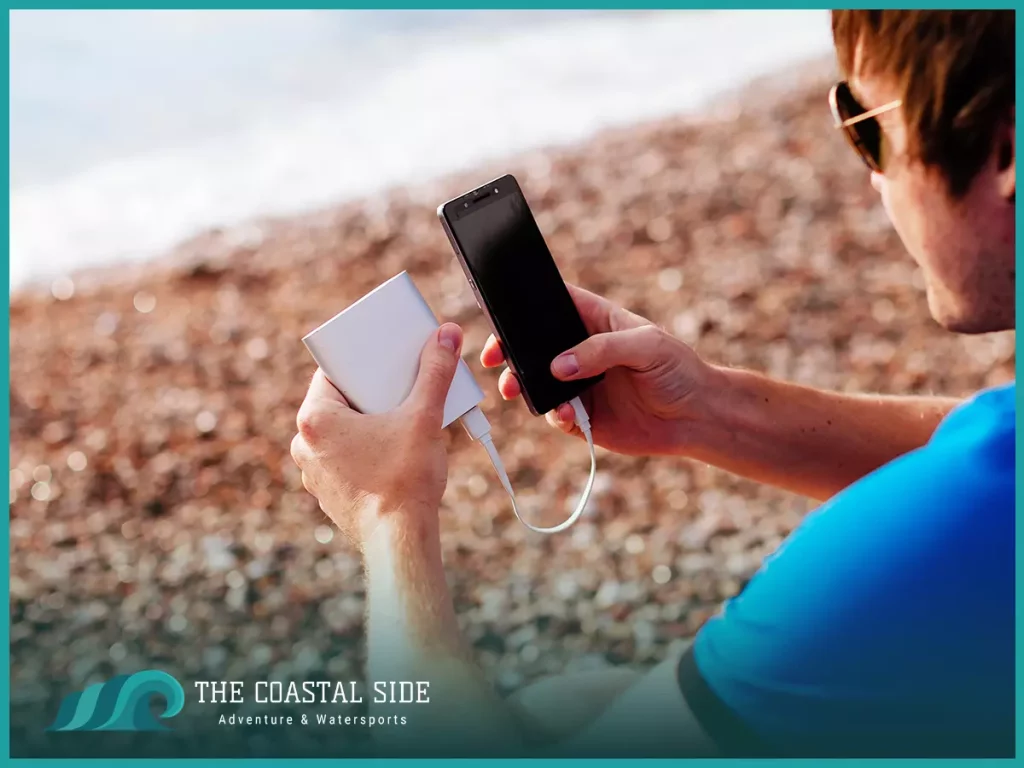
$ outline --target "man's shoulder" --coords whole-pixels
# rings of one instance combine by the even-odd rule
[[[938,507],[970,508],[990,504],[995,500],[1004,500],[1012,505],[1015,482],[1015,437],[1016,403],[1015,383],[981,391],[953,410],[941,423],[927,444],[895,461],[850,488],[855,491],[860,484],[869,494],[873,483],[902,485],[908,495],[908,506],[915,507],[915,500],[928,502],[920,511],[922,515]]]
[[[1015,435],[1016,390],[1014,381],[1004,385],[980,391],[952,411],[938,427],[926,448],[957,446],[967,449],[993,445],[1012,447]]]
[[[1014,537],[1014,456],[1015,386],[1009,385],[977,394],[950,413],[929,442],[858,481],[811,514],[766,562],[743,591],[701,629],[694,646],[695,667],[710,692],[754,730],[777,743],[791,745],[819,732],[850,753],[882,744],[894,723],[910,733],[917,729],[928,744],[941,744],[943,733],[977,736],[987,742],[1004,733],[1012,695]]]
[[[944,439],[962,435],[964,431],[968,430],[989,436],[999,437],[1013,434],[1015,425],[1016,397],[1015,381],[1004,385],[983,390],[972,396],[948,414],[936,431],[933,439]]]
[[[1015,476],[1015,382],[981,391],[964,402],[948,414],[925,445],[898,458],[855,483],[832,499],[823,509],[860,507],[887,499],[884,505],[894,511],[900,509],[906,514],[934,518],[937,508],[966,508],[990,504],[994,498],[1012,498]]]

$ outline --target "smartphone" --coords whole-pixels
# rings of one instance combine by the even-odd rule
[[[604,375],[568,382],[557,380],[550,371],[550,364],[556,356],[585,340],[589,335],[517,181],[512,175],[506,175],[445,203],[438,208],[438,216],[481,308],[502,345],[507,363],[519,380],[526,404],[534,415],[543,414],[572,399],[601,379]]]

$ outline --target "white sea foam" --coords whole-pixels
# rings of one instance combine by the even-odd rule
[[[641,14],[589,14],[536,25],[512,25],[510,29],[478,28],[472,33],[431,30],[429,40],[413,47],[401,35],[364,57],[353,42],[351,51],[331,49],[330,66],[347,66],[348,87],[288,100],[276,114],[264,109],[236,130],[195,137],[119,157],[108,156],[68,174],[14,184],[11,199],[11,287],[85,266],[149,257],[210,226],[235,224],[258,215],[300,212],[406,181],[417,181],[534,146],[573,142],[604,128],[696,109],[716,93],[829,50],[828,15],[822,11],[769,11],[697,12],[678,11]]]

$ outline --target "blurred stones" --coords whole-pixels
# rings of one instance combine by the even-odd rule
[[[245,346],[246,353],[254,360],[263,360],[267,358],[269,354],[269,346],[266,340],[261,337],[257,337],[248,341]]]
[[[63,276],[54,280],[51,285],[51,293],[53,297],[59,301],[65,301],[70,299],[74,296],[75,289],[73,281],[68,276]]]
[[[138,291],[133,298],[133,305],[138,312],[142,314],[147,314],[153,311],[156,307],[157,300],[154,295],[146,291]]]
[[[209,411],[203,410],[195,418],[195,425],[198,432],[204,434],[212,432],[217,427],[217,419],[216,415]]]
[[[668,268],[662,270],[658,276],[658,284],[661,289],[667,292],[673,292],[678,290],[682,287],[683,281],[683,274],[681,270],[676,268]]]
[[[478,499],[487,494],[490,484],[486,478],[481,474],[475,474],[470,477],[467,483],[467,490],[472,497]]]
[[[656,584],[663,585],[669,582],[672,576],[671,569],[667,566],[662,564],[655,567],[652,572],[652,578]]]
[[[204,536],[200,542],[205,555],[206,567],[212,571],[227,571],[234,567],[236,560],[230,549],[230,540],[222,536]]]
[[[85,454],[80,451],[74,451],[69,454],[66,461],[67,465],[72,471],[79,472],[84,470],[87,466],[88,462]]]
[[[645,550],[645,546],[644,539],[640,536],[636,534],[632,534],[625,539],[624,548],[627,553],[631,555],[638,555]]]
[[[41,502],[45,502],[49,500],[51,496],[52,490],[48,483],[40,481],[35,483],[32,487],[31,492],[32,498]]]
[[[489,396],[483,404],[527,520],[544,525],[562,521],[586,481],[587,447],[496,395],[498,371],[483,371],[476,358],[489,332],[434,215],[437,203],[504,172],[517,173],[565,278],[646,316],[711,360],[835,390],[960,395],[1012,379],[1016,360],[1013,333],[961,338],[943,331],[929,318],[920,274],[892,231],[859,161],[830,126],[823,80],[763,107],[743,98],[725,122],[673,119],[601,134],[577,149],[536,152],[402,194],[397,191],[292,219],[203,233],[184,244],[164,262],[89,282],[76,275],[11,297],[10,371],[11,697],[46,721],[69,687],[154,665],[187,679],[263,680],[271,671],[313,679],[363,678],[365,589],[358,555],[305,491],[289,454],[296,414],[315,367],[300,338],[384,280],[406,268],[440,319],[455,319],[466,328],[466,359]],[[681,647],[753,575],[812,504],[685,459],[624,457],[603,450],[588,513],[573,529],[553,537],[533,535],[518,522],[485,454],[455,428],[448,430],[449,479],[440,514],[445,565],[460,621],[492,681],[507,692],[552,672],[650,664]]]

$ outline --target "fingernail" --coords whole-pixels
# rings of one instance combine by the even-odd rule
[[[442,326],[439,331],[439,343],[441,347],[450,351],[455,351],[459,345],[461,338],[461,330],[459,325],[449,323]]]
[[[553,373],[563,376],[571,376],[579,373],[579,365],[575,355],[571,351],[560,355],[554,359],[551,366]]]

